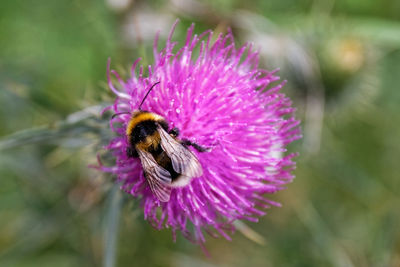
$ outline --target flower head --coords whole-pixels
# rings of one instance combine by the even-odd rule
[[[117,135],[106,148],[111,151],[116,160],[115,166],[111,167],[100,166],[103,170],[114,173],[122,185],[122,189],[141,201],[145,217],[156,229],[171,228],[174,235],[179,230],[188,238],[204,243],[203,230],[213,235],[221,235],[230,240],[226,230],[233,230],[232,223],[236,220],[258,221],[257,217],[265,214],[264,209],[279,204],[269,200],[265,196],[283,189],[283,185],[291,181],[293,177],[291,171],[294,167],[293,154],[284,155],[286,145],[299,137],[298,121],[293,117],[294,108],[291,107],[291,101],[280,92],[283,83],[268,89],[271,83],[280,79],[274,73],[258,68],[258,53],[253,50],[250,43],[235,49],[232,34],[220,35],[214,40],[211,30],[198,36],[193,34],[193,24],[188,30],[184,45],[178,48],[176,43],[171,41],[173,28],[163,50],[157,51],[157,37],[154,46],[155,63],[148,67],[148,72],[146,76],[143,66],[139,66],[139,75],[135,73],[139,60],[133,64],[130,78],[124,82],[115,71],[111,71],[116,77],[120,85],[118,90],[114,87],[109,76],[109,87],[118,97],[110,108],[116,113],[131,113],[137,109],[143,98],[153,84],[160,82],[143,103],[142,109],[158,114],[166,119],[170,128],[177,127],[180,131],[180,138],[187,139],[209,149],[205,152],[199,152],[189,147],[201,164],[203,171],[202,175],[191,180],[190,184],[180,188],[173,188],[168,202],[160,202],[154,195],[143,173],[141,162],[138,158],[127,157],[126,149],[130,146],[125,132],[132,115],[126,114],[113,117],[110,123],[112,129]]]

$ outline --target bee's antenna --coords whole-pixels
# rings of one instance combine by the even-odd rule
[[[125,114],[129,114],[132,112],[121,112],[119,113],[113,114],[111,118],[113,119],[115,117],[119,115]]]
[[[144,97],[141,103],[142,104],[140,104],[138,109],[141,110],[141,107],[147,97],[151,91],[156,85],[160,83],[161,82],[157,82],[153,84]]]

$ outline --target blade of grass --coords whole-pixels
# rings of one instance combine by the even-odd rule
[[[119,225],[123,200],[122,196],[119,189],[119,185],[117,183],[110,192],[108,202],[106,214],[106,218],[104,230],[104,262],[103,267],[115,267],[116,257]]]
[[[93,133],[99,132],[101,127],[93,123],[93,119],[96,119],[105,105],[95,105],[97,106],[92,106],[71,114],[65,120],[54,123],[54,125],[45,126],[41,126],[34,128],[22,130],[0,139],[0,151],[30,144],[45,143],[50,143],[69,136],[75,139],[79,139],[83,134],[92,132]]]

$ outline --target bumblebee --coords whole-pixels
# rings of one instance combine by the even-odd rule
[[[194,147],[197,151],[203,152],[208,150],[188,140],[178,140],[179,130],[176,128],[169,130],[169,126],[166,120],[161,116],[154,113],[142,110],[140,108],[149,93],[157,83],[150,88],[139,107],[139,110],[133,112],[126,129],[126,135],[128,143],[127,155],[130,157],[139,157],[142,165],[145,177],[154,195],[162,202],[169,202],[172,187],[183,187],[189,184],[192,178],[198,177],[202,175],[203,171],[200,163],[196,156],[188,149],[188,145]]]

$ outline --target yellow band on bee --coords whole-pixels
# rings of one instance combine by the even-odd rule
[[[148,120],[150,120],[159,121],[164,119],[160,116],[154,113],[139,111],[137,112],[135,112],[130,120],[126,129],[126,135],[129,136],[130,136],[133,130],[139,123]]]

